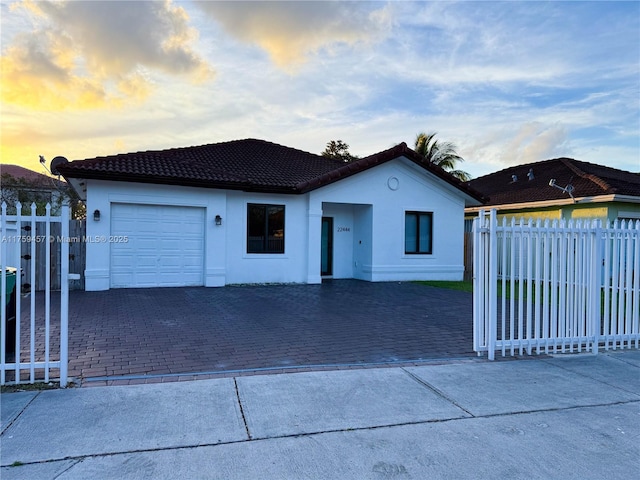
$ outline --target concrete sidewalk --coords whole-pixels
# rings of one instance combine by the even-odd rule
[[[588,354],[494,362],[471,359],[435,365],[248,376],[177,383],[102,387],[2,394],[1,410],[2,430],[1,479],[301,479],[377,479],[381,478],[446,479],[481,478],[540,479],[635,478],[640,454],[640,351],[618,351],[593,355]]]

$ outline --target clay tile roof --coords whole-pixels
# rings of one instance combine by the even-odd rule
[[[559,187],[573,186],[573,196],[577,198],[610,195],[640,196],[640,174],[621,170],[568,158],[558,158],[539,162],[511,167],[470,181],[469,185],[483,194],[488,200],[486,205],[499,205],[570,199],[568,194],[557,188],[549,186],[550,179],[554,179]],[[532,169],[534,180],[529,180],[527,175]]]
[[[164,150],[129,153],[71,162],[58,168],[65,177],[182,185],[275,192],[295,192],[297,184],[314,178],[340,166],[340,162],[310,153],[261,140],[248,139],[220,143]]]
[[[422,158],[403,143],[385,151],[360,159],[348,164],[311,153],[257,139],[246,139],[220,143],[164,150],[131,153],[73,161],[57,168],[67,178],[97,179],[146,183],[181,185],[277,193],[304,193],[352,175],[400,156],[404,156],[477,200],[481,200],[481,195],[440,168],[424,162]]]

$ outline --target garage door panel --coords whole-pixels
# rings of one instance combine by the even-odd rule
[[[162,233],[161,231],[159,232],[159,224],[156,222],[137,222],[134,228],[139,234],[148,236],[149,237],[155,237],[158,233]]]
[[[111,243],[111,286],[116,288],[129,287],[192,286],[204,285],[204,255],[205,213],[203,208],[167,206],[120,204],[113,204],[111,214],[111,235],[127,235],[128,243]]]
[[[186,287],[187,286],[200,286],[203,284],[199,284],[196,282],[201,282],[200,278],[200,274],[185,274],[184,277],[181,277],[181,280],[187,283]],[[174,285],[177,286],[182,286],[182,284],[178,285]]]
[[[112,258],[119,257],[129,257],[135,253],[135,249],[134,249],[132,244],[128,242],[121,242],[122,244],[117,247],[117,249],[112,256]]]
[[[114,234],[124,232],[129,232],[135,227],[136,223],[132,221],[129,221],[116,219],[118,223],[113,223],[112,229],[112,233]]]
[[[157,268],[157,257],[148,255],[139,255],[132,261],[133,265],[137,271],[141,271],[144,269],[155,271]]]
[[[177,239],[159,239],[159,248],[164,251],[168,251],[180,249],[184,252],[185,250],[184,245]]]
[[[184,223],[177,222],[174,224],[169,224],[171,225],[163,224],[161,225],[159,231],[165,236],[179,238],[183,236],[200,235],[204,234],[202,225],[195,225],[191,223],[186,223],[186,219]],[[190,219],[189,222],[193,222]]]
[[[156,230],[164,235],[173,236],[178,236],[180,231],[180,233],[184,232],[188,225],[184,225],[177,221],[175,222],[164,223],[158,226],[160,227]]]
[[[127,275],[117,274],[112,273],[111,278],[111,287],[116,288],[125,288],[129,286],[131,279],[130,275]]]
[[[183,267],[185,272],[189,272],[192,273],[195,271],[199,271],[200,267],[200,260],[199,258],[194,256],[195,257],[185,257],[181,267]]]
[[[173,257],[169,257],[164,259],[163,260],[163,270],[168,271],[173,271],[180,268],[184,263],[183,258]]]
[[[183,225],[182,232],[183,233],[188,235],[195,234],[202,234],[203,232],[202,225],[193,224],[189,223],[190,224]]]
[[[115,269],[127,269],[132,262],[133,261],[131,257],[132,256],[119,256],[115,257],[112,257],[112,263],[111,261],[112,271],[115,267]]]
[[[137,204],[117,204],[118,211],[112,209],[112,218],[119,215],[123,218],[129,218],[133,215],[135,215],[135,212],[138,206]]]
[[[135,288],[147,288],[160,286],[157,277],[153,274],[141,272],[142,273],[137,274],[135,279],[136,283]],[[116,285],[121,288],[127,288],[132,286],[129,284],[125,284],[123,285]]]
[[[130,237],[128,243],[133,245],[132,248],[136,251],[149,251],[154,250],[158,248],[159,239],[155,237],[141,236],[143,237],[138,237],[134,238],[135,244]]]
[[[181,256],[185,258],[194,257],[201,257],[200,253],[202,249],[202,246],[198,247],[193,246],[189,245],[191,246],[184,246],[182,250],[182,254]]]
[[[204,244],[201,240],[177,239],[159,239],[160,248],[167,249],[173,249],[180,248],[184,252],[189,252],[198,253],[202,251]]]

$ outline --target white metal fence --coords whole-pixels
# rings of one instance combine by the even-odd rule
[[[597,353],[599,346],[608,349],[640,347],[640,220],[603,225],[600,221],[574,222],[521,220],[516,224],[515,220],[498,222],[496,211],[481,211],[474,223],[474,296],[473,300],[474,352],[487,352],[489,359],[494,359],[496,350],[504,355],[591,351]]]
[[[69,207],[63,205],[60,216],[51,216],[51,205],[46,205],[46,215],[36,216],[36,204],[31,205],[31,215],[21,215],[21,204],[16,205],[16,215],[7,215],[7,205],[3,201],[0,214],[0,370],[0,384],[43,381],[48,382],[53,379],[51,373],[59,372],[60,385],[64,387],[67,383],[68,355],[68,308],[69,272]],[[28,244],[30,260],[29,279],[36,279],[39,271],[43,273],[45,287],[43,292],[30,291],[24,298],[21,291],[21,262],[23,254],[23,244]],[[59,309],[52,305],[52,279],[59,275]],[[52,249],[59,249],[60,267],[56,273],[51,267]],[[6,267],[15,267],[15,286],[12,297],[9,287],[12,273]],[[60,225],[60,235],[52,235],[53,225]],[[37,248],[38,244],[45,244],[44,250]]]

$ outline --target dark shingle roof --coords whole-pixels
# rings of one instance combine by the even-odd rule
[[[65,187],[66,183],[57,179],[23,167],[21,166],[8,164],[0,165],[0,176],[5,177],[12,177],[13,179],[22,180],[30,182],[33,186],[37,186],[43,188],[48,189]]]
[[[422,157],[402,143],[392,148],[348,164],[311,153],[257,139],[246,139],[206,145],[122,154],[70,162],[57,168],[65,178],[100,179],[106,180],[232,189],[259,192],[282,193],[305,193],[403,155],[477,200],[482,199],[478,193],[438,167],[424,162]]]
[[[468,185],[480,192],[488,199],[486,205],[496,205],[515,204],[566,199],[570,199],[569,195],[559,189],[549,186],[550,179],[555,179],[558,186],[565,187],[570,184],[574,187],[573,194],[575,198],[586,197],[594,197],[614,194],[640,197],[640,174],[628,172],[604,166],[567,158],[559,158],[539,162],[511,167],[470,181]],[[534,179],[529,181],[527,175],[532,168]],[[517,176],[517,181],[513,182],[512,175]]]

